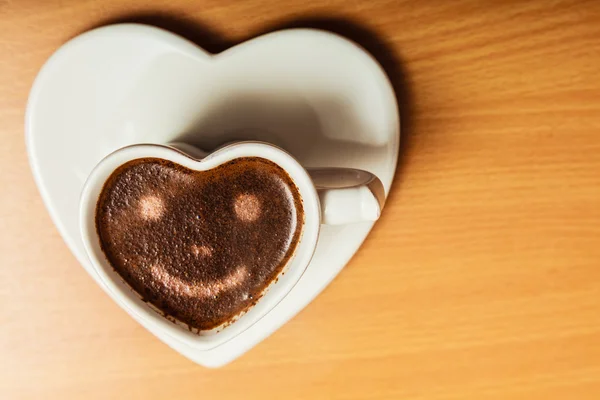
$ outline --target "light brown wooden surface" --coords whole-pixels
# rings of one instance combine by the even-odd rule
[[[310,4],[306,1],[140,0],[80,1],[0,0],[0,328],[0,399],[106,399],[110,398],[295,399],[600,399],[600,1],[355,1],[333,0]],[[404,119],[402,153],[396,179],[384,214],[361,250],[330,287],[292,321],[240,359],[217,371],[195,366],[146,332],[105,296],[73,258],[51,222],[29,172],[23,136],[23,117],[29,88],[42,63],[62,42],[90,28],[116,21],[144,21],[171,29],[216,52],[267,30],[288,26],[315,26],[341,32],[369,48],[384,65],[398,90]]]

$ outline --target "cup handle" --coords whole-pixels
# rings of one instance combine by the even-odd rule
[[[363,170],[347,168],[309,168],[307,170],[317,190],[321,206],[321,223],[329,225],[338,225],[369,221],[375,221],[379,218],[385,202],[385,192],[382,182],[373,174]]]

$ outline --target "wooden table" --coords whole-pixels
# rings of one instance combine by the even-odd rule
[[[0,0],[0,224],[0,399],[96,398],[297,399],[600,399],[600,1],[354,1],[332,0],[314,4],[304,1],[140,1],[90,1]],[[172,30],[215,52],[267,31],[284,27],[305,26],[329,29],[350,37],[371,51],[384,66],[397,88],[403,119],[403,147],[396,178],[384,215],[352,262],[320,297],[278,332],[232,364],[216,371],[200,368],[170,349],[134,322],[100,290],[74,259],[53,226],[32,180],[23,139],[24,110],[31,82],[47,57],[66,40],[95,26],[124,21],[146,22]]]

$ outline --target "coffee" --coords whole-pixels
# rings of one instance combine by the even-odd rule
[[[106,181],[96,206],[96,228],[104,255],[113,268],[134,291],[169,318],[183,322],[193,331],[208,330],[229,322],[252,306],[272,281],[276,279],[291,257],[300,239],[304,218],[301,198],[297,188],[287,173],[273,162],[257,157],[248,157],[233,160],[208,171],[194,171],[163,159],[145,158],[131,161],[118,168]]]

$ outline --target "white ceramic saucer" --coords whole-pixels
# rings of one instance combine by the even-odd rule
[[[370,55],[350,41],[328,32],[304,29],[285,30],[261,36],[216,55],[209,54],[192,43],[166,31],[144,25],[124,24],[103,27],[78,36],[61,47],[46,63],[36,79],[30,94],[26,115],[26,138],[31,167],[44,201],[62,236],[84,268],[97,280],[87,258],[79,235],[78,204],[83,183],[95,164],[117,148],[136,143],[165,143],[182,140],[208,150],[235,139],[247,139],[271,142],[289,151],[306,167],[333,166],[361,168],[374,173],[383,181],[387,194],[395,171],[399,141],[399,116],[394,92],[382,69]],[[202,365],[216,367],[231,361],[251,348],[286,322],[310,302],[341,270],[358,249],[372,227],[372,222],[338,227],[323,226],[314,258],[298,284],[269,314],[238,336],[218,347],[207,351],[195,350],[157,330],[151,332],[185,356]]]

